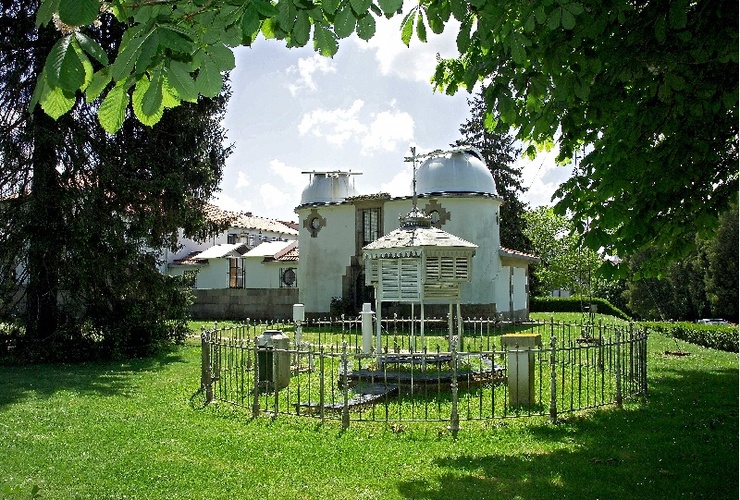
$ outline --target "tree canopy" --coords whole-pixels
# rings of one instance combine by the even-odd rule
[[[4,107],[0,117],[0,199],[0,316],[5,320],[19,314],[25,328],[16,353],[34,360],[66,360],[97,355],[143,355],[185,334],[189,295],[178,281],[157,271],[157,261],[163,248],[175,248],[180,229],[188,235],[200,235],[210,229],[203,216],[203,204],[217,188],[229,148],[224,146],[223,115],[228,97],[228,85],[217,99],[200,99],[171,111],[153,128],[129,119],[117,135],[109,135],[96,125],[96,107],[76,97],[73,111],[54,121],[37,107],[32,114],[24,112],[31,98],[33,82],[57,36],[49,27],[35,27],[34,19],[37,3],[3,0],[0,27],[0,95]],[[91,33],[108,54],[116,50],[122,27],[107,15]]]
[[[467,101],[471,109],[471,116],[459,127],[462,138],[455,142],[454,146],[469,145],[475,146],[482,154],[488,168],[493,176],[498,196],[502,198],[503,202],[501,209],[500,238],[502,246],[523,251],[531,251],[531,243],[524,234],[524,221],[523,216],[526,206],[518,197],[526,191],[521,182],[521,167],[514,165],[522,149],[516,147],[514,137],[509,134],[494,132],[485,127],[485,121],[486,109],[482,91]]]
[[[36,87],[35,98],[49,115],[58,118],[72,107],[75,93],[82,91],[89,102],[100,98],[99,121],[109,133],[121,129],[129,102],[138,120],[151,125],[160,119],[164,109],[203,95],[214,96],[222,88],[222,73],[235,66],[231,47],[250,44],[259,36],[284,40],[289,48],[311,43],[318,52],[331,57],[338,49],[338,41],[354,33],[366,40],[375,35],[375,17],[404,15],[400,36],[408,44],[414,34],[424,42],[429,30],[439,34],[453,18],[461,24],[456,39],[460,57],[439,61],[432,83],[443,92],[472,91],[480,81],[485,83],[486,127],[501,132],[515,130],[518,138],[533,144],[555,141],[562,161],[585,149],[578,172],[556,192],[558,213],[573,212],[579,232],[592,249],[604,248],[611,254],[628,255],[649,247],[655,249],[651,263],[686,255],[694,243],[694,232],[709,232],[738,190],[738,3],[734,0],[539,0],[421,0],[404,13],[402,0],[219,0],[114,0],[44,0],[38,14],[38,24],[54,23],[61,32]],[[114,60],[109,59],[87,30],[107,10],[127,26]]]

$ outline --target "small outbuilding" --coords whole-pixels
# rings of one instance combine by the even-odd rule
[[[363,247],[366,283],[374,287],[378,315],[376,341],[378,353],[381,348],[381,320],[382,302],[397,302],[420,306],[422,348],[426,347],[424,339],[425,304],[449,304],[451,318],[453,304],[457,305],[458,325],[461,325],[460,310],[461,288],[464,283],[470,283],[472,275],[472,259],[478,246],[432,226],[430,217],[413,210],[402,222],[399,228]]]

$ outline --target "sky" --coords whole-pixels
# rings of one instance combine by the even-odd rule
[[[354,177],[356,190],[361,194],[385,192],[397,197],[411,194],[412,166],[404,161],[411,145],[415,145],[418,153],[447,148],[460,137],[459,126],[469,117],[468,93],[463,90],[452,96],[435,91],[430,82],[438,56],[455,57],[456,27],[450,24],[441,35],[429,34],[427,44],[413,38],[408,48],[400,39],[400,15],[391,20],[379,19],[375,36],[368,43],[354,36],[340,41],[338,53],[331,59],[314,53],[311,45],[298,49],[286,49],[284,42],[259,39],[251,46],[236,49],[236,67],[231,74],[232,95],[223,125],[227,132],[227,142],[235,147],[225,166],[221,188],[213,203],[227,210],[250,211],[255,215],[291,221],[298,220],[294,210],[310,177],[300,172],[342,170],[363,173]],[[523,198],[533,207],[548,205],[557,186],[568,177],[571,168],[554,165],[555,151],[541,154],[534,160],[519,160],[523,166],[523,185],[529,189]]]

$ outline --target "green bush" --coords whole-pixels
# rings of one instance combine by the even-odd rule
[[[694,344],[714,349],[738,353],[738,330],[737,326],[727,325],[704,325],[686,322],[670,323],[646,322],[639,323],[646,327],[649,331],[659,333],[685,341]]]
[[[549,297],[532,297],[530,304],[530,312],[589,312],[589,303],[597,305],[597,312],[601,314],[611,315],[626,320],[632,319],[627,314],[604,299],[600,298],[591,298],[591,299],[574,296],[569,298]]]

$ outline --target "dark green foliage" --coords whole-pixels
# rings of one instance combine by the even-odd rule
[[[596,313],[610,315],[627,320],[631,319],[627,314],[606,300],[601,298],[573,297],[566,298],[552,297],[532,297],[530,300],[530,312],[579,312],[585,314],[590,312],[590,304],[596,305]]]
[[[522,251],[532,251],[532,244],[524,232],[525,222],[523,216],[526,206],[518,197],[527,190],[521,185],[521,168],[515,165],[516,158],[522,151],[514,145],[514,137],[504,133],[494,133],[485,127],[486,111],[483,91],[467,101],[471,112],[471,117],[460,126],[460,133],[464,136],[454,145],[470,145],[479,149],[483,155],[486,163],[493,176],[498,196],[504,200],[500,210],[500,237],[502,246]]]
[[[685,322],[673,323],[641,322],[640,324],[649,329],[649,331],[658,333],[704,347],[731,352],[738,352],[738,327],[735,325],[703,325]]]
[[[738,243],[740,239],[738,232],[738,222],[740,218],[738,211],[738,206],[736,202],[731,209],[721,216],[716,238],[709,242],[707,246],[707,259],[709,263],[706,279],[707,296],[710,302],[713,316],[721,316],[736,322],[738,321],[738,292],[739,288],[738,279],[739,274],[738,263],[740,259]]]
[[[154,129],[130,120],[120,133],[112,137],[100,128],[95,115],[97,104],[78,100],[72,111],[55,122],[37,107],[32,116],[26,112],[35,77],[55,34],[35,27],[34,14],[37,3],[5,2],[0,24],[0,95],[9,112],[0,116],[0,154],[3,158],[0,229],[2,316],[23,315],[23,335],[17,338],[15,356],[30,361],[59,360],[67,361],[96,357],[146,356],[185,335],[189,296],[181,282],[159,273],[161,250],[176,248],[179,227],[187,235],[202,235],[214,230],[204,220],[203,205],[217,187],[229,149],[223,146],[224,132],[220,125],[229,93],[228,88],[219,98],[188,103],[169,111]],[[103,16],[97,37],[111,57],[115,50],[115,44],[123,29],[109,16]]]
[[[635,315],[643,319],[680,320],[692,321],[705,317],[720,317],[736,323],[738,318],[738,212],[736,205],[720,217],[720,226],[715,234],[709,238],[698,238],[693,251],[684,258],[668,265],[657,278],[644,276],[643,269],[646,262],[652,259],[652,249],[640,252],[626,259],[625,265],[629,270],[627,299],[629,308]]]
[[[440,62],[433,80],[448,93],[483,82],[487,85],[486,106],[498,131],[517,130],[518,138],[542,142],[556,141],[563,161],[588,146],[578,172],[557,191],[559,214],[572,213],[578,221],[590,221],[577,227],[593,250],[604,247],[609,254],[625,256],[649,247],[656,248],[644,270],[658,274],[669,261],[686,256],[694,244],[696,231],[705,234],[715,226],[718,215],[738,196],[738,2],[734,0],[667,1],[553,2],[498,0],[472,2],[459,18],[463,23],[458,40],[461,56]]]

